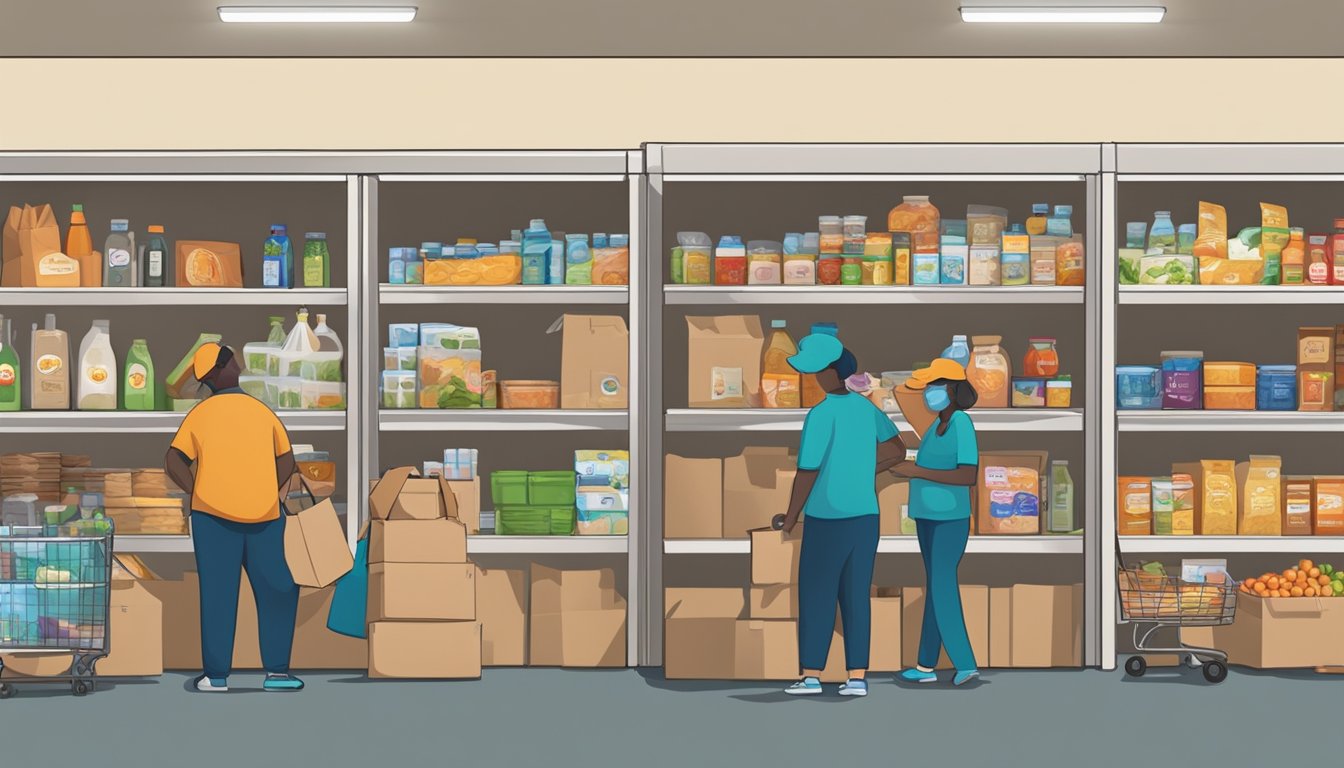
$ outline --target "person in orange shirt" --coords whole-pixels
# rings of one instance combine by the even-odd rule
[[[166,453],[165,470],[176,484],[191,495],[191,525],[196,562],[199,575],[203,674],[194,681],[197,690],[207,692],[227,691],[232,664],[241,570],[246,569],[256,600],[262,661],[267,674],[263,687],[266,691],[293,691],[303,689],[303,682],[288,672],[300,593],[285,562],[283,521],[278,494],[297,469],[286,428],[268,407],[239,388],[240,365],[230,348],[214,343],[203,345],[193,356],[193,374],[212,394],[189,411]]]

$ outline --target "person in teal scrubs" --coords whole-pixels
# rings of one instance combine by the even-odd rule
[[[857,372],[857,361],[835,336],[822,333],[805,336],[790,364],[801,373],[814,375],[827,394],[824,400],[809,411],[802,430],[797,473],[787,514],[775,517],[774,526],[792,532],[802,514],[808,519],[803,531],[799,568],[799,650],[803,679],[786,689],[789,695],[813,695],[823,693],[819,678],[829,655],[837,608],[841,614],[848,681],[838,692],[844,696],[866,696],[871,627],[870,598],[874,563],[880,537],[876,477],[905,459],[906,450],[890,418],[863,395],[848,390],[845,381]]]
[[[975,405],[978,396],[959,362],[939,358],[928,368],[917,371],[905,386],[923,393],[924,406],[938,418],[925,432],[915,462],[901,462],[893,471],[910,478],[909,513],[915,523],[926,574],[927,588],[916,667],[901,672],[902,680],[918,683],[933,683],[940,650],[945,649],[956,670],[953,683],[960,686],[979,676],[966,627],[960,596],[958,569],[968,541],[972,511],[970,490],[978,478],[978,442],[972,419],[965,411]]]

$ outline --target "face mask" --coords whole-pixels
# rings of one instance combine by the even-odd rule
[[[951,404],[951,400],[947,390],[946,386],[926,387],[923,396],[924,402],[927,408],[933,412],[940,412]]]

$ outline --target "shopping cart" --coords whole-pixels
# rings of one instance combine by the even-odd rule
[[[1177,654],[1194,666],[1200,667],[1206,680],[1218,684],[1227,677],[1227,653],[1216,649],[1189,645],[1183,642],[1180,633],[1182,628],[1230,625],[1234,621],[1238,592],[1238,584],[1224,573],[1224,582],[1195,582],[1139,569],[1125,569],[1122,565],[1119,575],[1120,624],[1133,624],[1133,643],[1138,654],[1127,659],[1124,666],[1126,674],[1135,677],[1144,676],[1148,663],[1142,654]],[[1175,628],[1177,635],[1175,647],[1160,646],[1154,643],[1154,636],[1166,628]]]
[[[95,663],[109,654],[109,618],[113,544],[112,525],[106,520],[76,522],[59,526],[0,528],[0,654],[17,656],[33,654],[71,653],[71,664],[65,674],[37,676],[17,674],[0,660],[0,700],[15,695],[14,683],[69,683],[73,694],[80,697],[96,687]]]

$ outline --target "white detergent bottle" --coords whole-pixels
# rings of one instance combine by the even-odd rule
[[[327,324],[325,314],[317,314],[317,325],[313,332],[317,339],[319,344],[319,351],[343,353],[343,346],[338,336]]]
[[[80,344],[76,406],[77,410],[115,410],[117,406],[118,380],[116,358],[110,340],[110,320],[94,320],[91,328]]]

